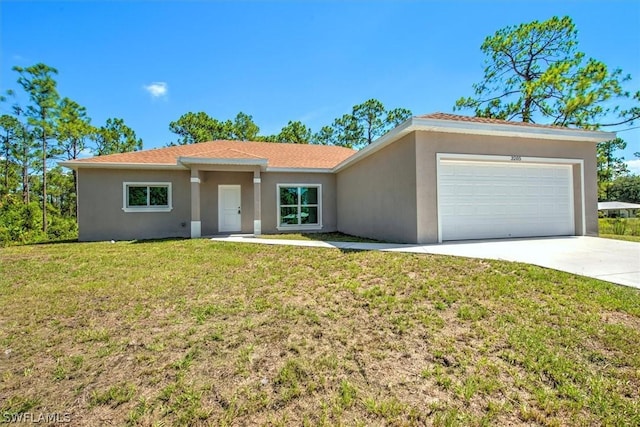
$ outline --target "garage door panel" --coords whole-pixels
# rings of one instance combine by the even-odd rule
[[[546,165],[519,163],[506,163],[471,161],[453,161],[441,160],[438,173],[439,211],[443,240],[455,240],[562,235],[574,235],[574,217],[573,212],[571,167],[567,165]]]

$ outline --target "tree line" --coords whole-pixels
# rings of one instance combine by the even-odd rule
[[[260,127],[253,121],[253,117],[242,112],[238,113],[234,119],[222,121],[211,117],[205,112],[192,113],[188,112],[175,121],[171,122],[169,126],[170,131],[178,135],[176,141],[172,141],[167,145],[182,145],[214,140],[230,140],[333,145],[351,148],[362,148],[412,116],[411,110],[403,108],[386,109],[382,102],[376,99],[370,99],[360,104],[353,106],[351,111],[336,119],[329,125],[324,126],[316,133],[300,121],[290,121],[282,128],[278,134],[266,135],[260,135]]]
[[[18,76],[17,83],[28,101],[23,105],[19,100],[19,93],[9,89],[0,99],[7,113],[0,115],[0,162],[2,177],[0,181],[0,242],[13,241],[34,241],[55,238],[74,238],[77,232],[75,219],[77,211],[77,178],[74,170],[69,172],[56,165],[56,161],[73,159],[92,154],[101,155],[142,149],[142,140],[119,118],[108,118],[103,126],[93,126],[85,107],[59,93],[55,76],[59,73],[56,69],[45,64],[39,63],[29,67],[12,67]]]
[[[71,160],[91,155],[105,155],[142,149],[142,141],[122,118],[110,118],[101,126],[93,125],[85,107],[58,93],[55,68],[40,63],[26,68],[16,66],[17,82],[29,101],[23,106],[16,92],[9,90],[0,99],[6,113],[0,116],[0,241],[31,241],[55,238],[74,238],[77,231],[75,220],[77,212],[77,179],[74,171],[66,171],[55,165],[58,160]],[[485,39],[481,47],[485,57],[484,77],[473,88],[473,96],[459,98],[453,110],[472,110],[475,116],[588,129],[600,129],[634,123],[640,116],[640,90],[633,92],[623,88],[632,78],[577,50],[577,31],[570,17],[553,17],[546,21],[537,21],[503,28]],[[220,139],[232,140],[334,145],[360,149],[412,116],[411,110],[403,108],[387,109],[378,99],[368,99],[315,132],[300,121],[290,121],[275,135],[262,135],[251,115],[240,112],[232,119],[222,120],[211,117],[205,112],[188,112],[169,124],[169,130],[177,137],[166,145],[182,145]],[[640,176],[630,174],[625,162],[617,153],[626,148],[626,141],[618,138],[598,145],[599,199],[640,202]]]

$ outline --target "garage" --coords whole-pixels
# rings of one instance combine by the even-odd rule
[[[528,159],[517,156],[474,156],[438,155],[438,167],[437,176],[439,241],[503,238],[575,235],[575,226],[572,165],[559,159]]]
[[[435,113],[412,118],[347,159],[334,169],[336,174],[338,230],[344,233],[392,242],[430,244],[448,241],[519,238],[553,236],[598,236],[597,189],[597,143],[614,139],[616,134],[603,132],[479,117],[467,117],[441,113]]]

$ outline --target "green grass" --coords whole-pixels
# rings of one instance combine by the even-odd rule
[[[211,242],[203,239],[126,243],[69,243],[9,247],[0,250],[0,421],[21,413],[70,413],[72,425],[91,426],[101,422],[122,425],[640,425],[640,291],[603,282],[523,264],[439,256]]]
[[[599,218],[598,222],[600,234],[624,236],[640,236],[640,218]]]
[[[604,238],[635,242],[640,242],[640,218],[599,218],[599,236]]]

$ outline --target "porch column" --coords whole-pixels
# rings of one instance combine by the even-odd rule
[[[260,169],[254,171],[254,176],[253,180],[254,186],[254,235],[257,236],[261,235],[261,184]]]
[[[197,238],[201,237],[200,203],[200,182],[201,184],[200,171],[197,169],[191,169],[191,176],[190,180],[191,184],[191,232],[190,234],[191,238]]]

